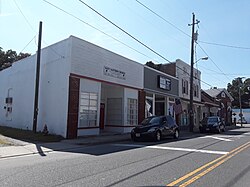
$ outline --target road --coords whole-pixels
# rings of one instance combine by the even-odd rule
[[[195,136],[183,138],[177,141],[171,139],[167,139],[159,143],[149,142],[134,142],[130,141],[91,146],[84,146],[63,152],[54,151],[49,153],[9,158],[0,159],[0,186],[84,186],[187,186],[200,186],[204,187],[219,186],[225,187],[232,186],[249,186],[250,182],[250,128],[247,127],[228,131],[222,134],[196,134]]]

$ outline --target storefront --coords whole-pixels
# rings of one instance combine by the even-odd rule
[[[129,132],[134,126],[138,124],[138,100],[139,94],[143,88],[143,65],[73,36],[43,49],[41,55],[40,84],[39,89],[37,131],[42,131],[45,125],[48,127],[49,133],[61,135],[67,138],[75,138],[86,135],[97,135],[104,132]],[[0,72],[0,82],[1,86],[0,99],[0,124],[7,126],[29,130],[33,130],[33,119],[35,80],[35,74],[36,54],[13,64],[13,66]]]
[[[178,79],[169,75],[154,69],[145,65],[144,68],[144,87],[143,92],[145,93],[140,95],[142,95],[140,99],[145,101],[144,102],[144,108],[140,107],[138,108],[142,111],[140,112],[139,113],[139,122],[146,117],[154,115],[170,115],[175,116],[174,109],[175,99],[178,98]]]

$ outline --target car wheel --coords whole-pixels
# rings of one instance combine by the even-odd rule
[[[133,135],[131,135],[132,142],[133,141],[137,141],[136,137]]]
[[[180,138],[179,137],[179,130],[175,130],[173,137],[176,139]]]
[[[160,141],[161,139],[161,133],[158,129],[158,131],[156,131],[155,135],[155,139],[156,141]]]

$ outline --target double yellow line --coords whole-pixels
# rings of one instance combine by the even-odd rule
[[[225,162],[229,159],[242,151],[246,149],[250,146],[250,141],[240,146],[226,154],[204,165],[176,180],[172,182],[165,186],[174,186],[178,184],[179,187],[185,187],[189,185],[197,180]],[[190,178],[191,176],[192,178],[188,180],[185,182],[186,179]],[[198,175],[195,175],[196,174]],[[182,184],[179,184],[180,183]]]

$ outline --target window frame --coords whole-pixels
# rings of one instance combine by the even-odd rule
[[[80,95],[79,110],[79,119],[78,128],[99,127],[98,126],[97,122],[98,120],[98,116],[97,118],[98,112],[98,93],[91,92],[87,92],[81,91]]]
[[[127,98],[127,124],[133,126],[133,125],[137,125],[138,123],[138,100],[134,98]]]

